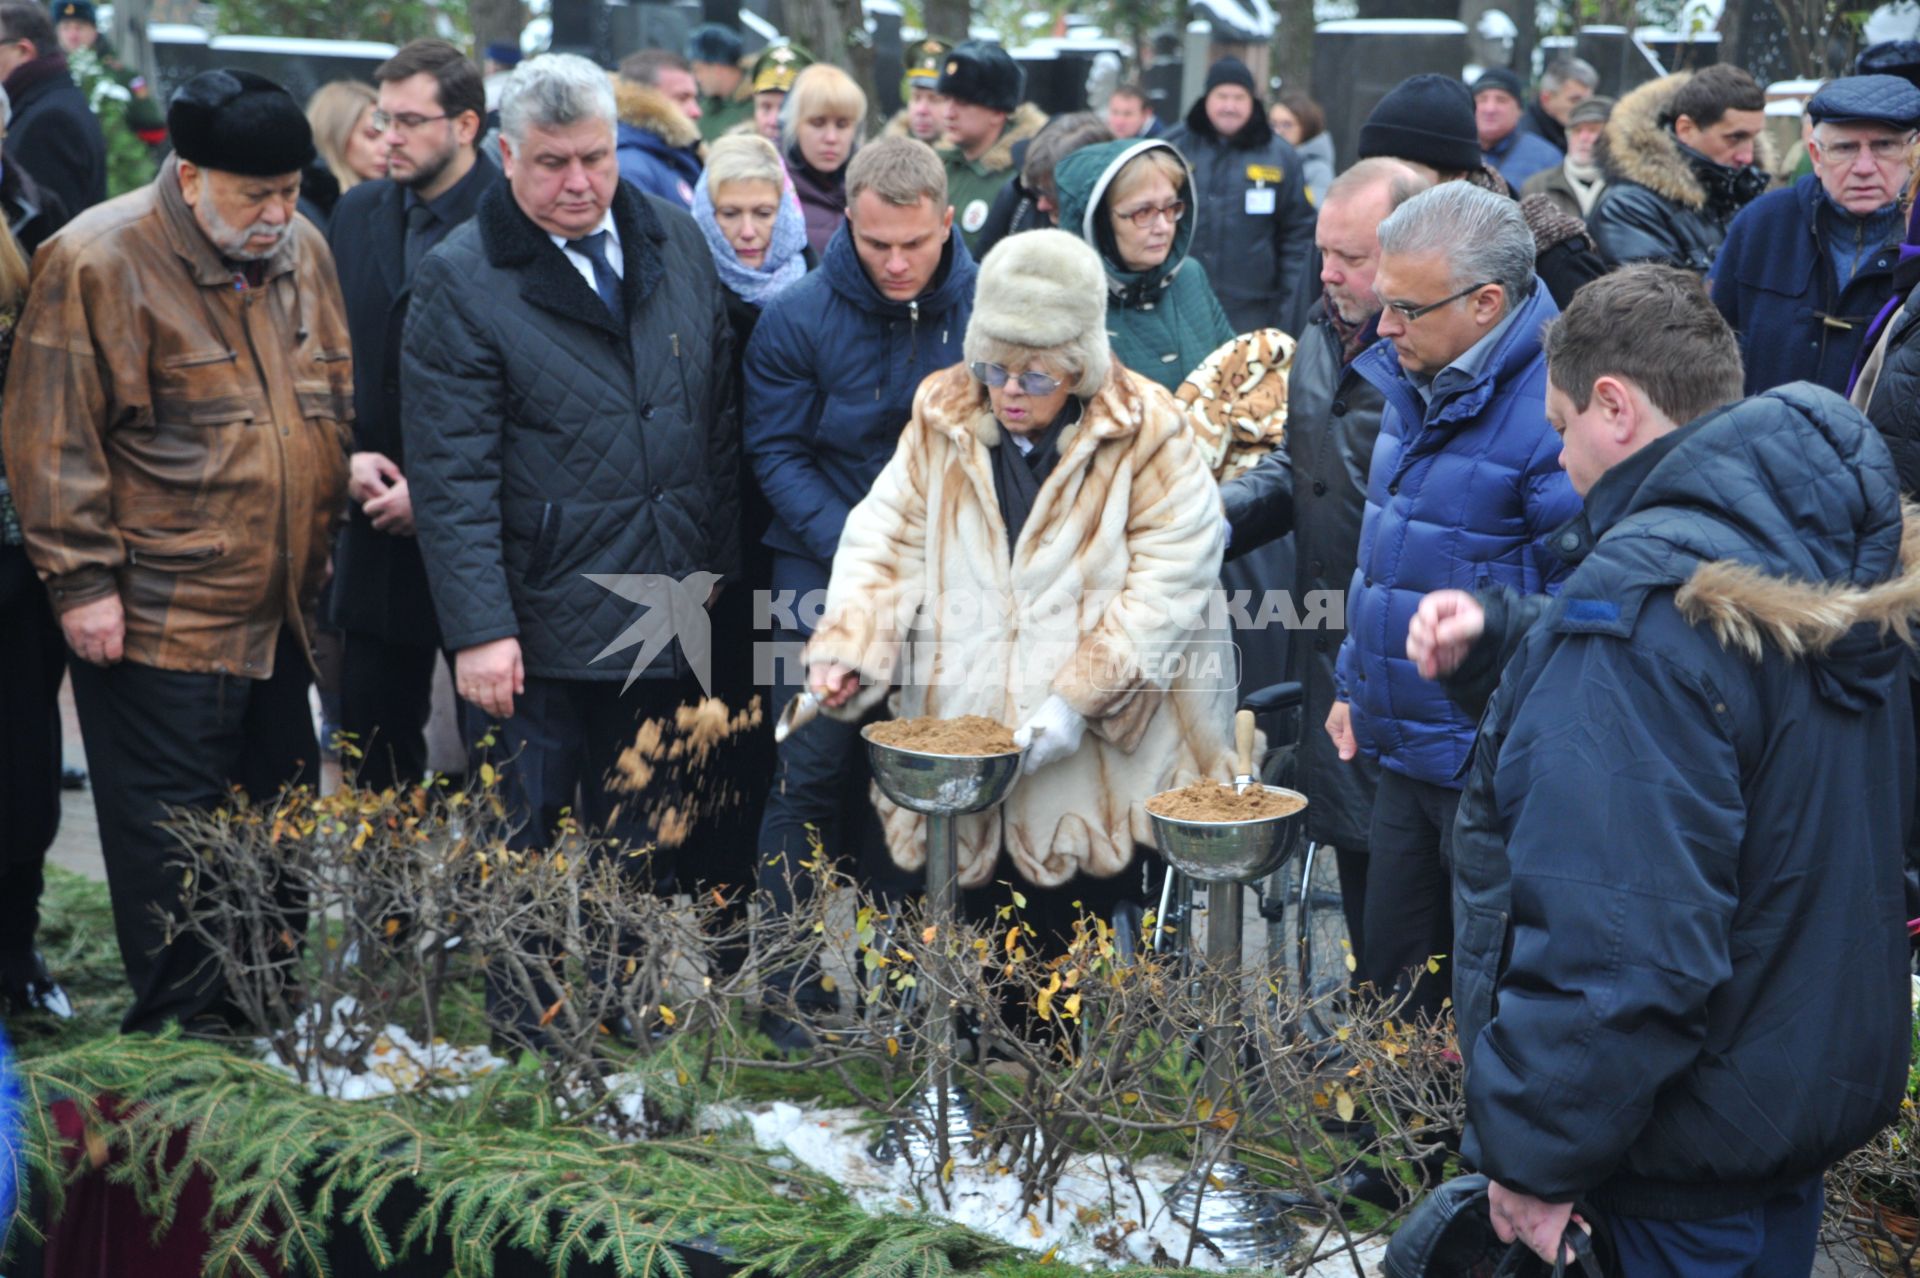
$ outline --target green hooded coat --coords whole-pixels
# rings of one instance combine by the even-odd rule
[[[1123,365],[1173,390],[1206,357],[1235,335],[1200,262],[1187,257],[1201,211],[1193,206],[1191,175],[1181,190],[1189,208],[1175,229],[1173,243],[1165,262],[1145,272],[1128,271],[1120,263],[1104,202],[1113,180],[1125,165],[1146,151],[1160,148],[1178,157],[1178,151],[1162,140],[1119,140],[1085,147],[1065,156],[1055,171],[1060,227],[1078,234],[1100,254],[1109,284],[1108,328],[1112,349]]]

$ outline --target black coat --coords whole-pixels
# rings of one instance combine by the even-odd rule
[[[522,212],[503,183],[483,194],[474,219],[451,234],[418,267],[404,336],[403,429],[421,547],[445,644],[454,650],[517,635],[528,675],[615,683],[626,678],[635,648],[595,658],[640,619],[644,608],[587,575],[664,574],[682,583],[695,573],[734,574],[739,566],[739,446],[731,326],[708,246],[689,215],[622,182],[612,208],[623,259],[624,329],[558,247]],[[645,677],[680,677],[688,668],[677,644],[668,644],[651,659]]]
[[[1519,128],[1543,139],[1564,154],[1568,146],[1565,126],[1548,114],[1537,96],[1528,105],[1521,118]]]
[[[405,189],[385,179],[362,183],[340,197],[331,217],[329,238],[334,254],[352,342],[355,383],[354,451],[382,453],[406,473],[406,453],[401,421],[402,341],[411,293],[405,274]],[[381,532],[355,505],[338,537],[327,617],[334,628],[377,636],[389,643],[438,646],[439,634],[418,537]],[[484,191],[499,180],[499,170],[476,163],[469,176],[447,193],[446,217],[458,224],[470,219]]]
[[[1902,492],[1920,494],[1920,307],[1911,306],[1898,311],[1891,320],[1882,367],[1865,410],[1891,452]],[[1902,262],[1896,269],[1896,287],[1909,293],[1920,280],[1920,257]]]
[[[1285,447],[1221,487],[1232,536],[1229,555],[1235,557],[1293,530],[1297,564],[1291,585],[1296,609],[1305,618],[1318,600],[1328,600],[1327,627],[1291,636],[1292,676],[1303,684],[1302,749],[1299,754],[1301,790],[1311,795],[1307,832],[1314,841],[1354,851],[1367,848],[1378,764],[1364,757],[1342,763],[1323,725],[1336,698],[1334,666],[1347,617],[1344,598],[1356,565],[1369,468],[1383,409],[1382,394],[1344,362],[1339,336],[1317,306],[1296,349],[1288,381],[1288,427]]]
[[[1025,186],[1022,179],[1026,154],[1032,138],[1018,141],[1012,149],[1013,161],[1013,175],[995,198],[978,236],[978,257],[983,258],[999,242],[1010,235],[1053,226],[1053,221],[1038,208],[1037,194]]]
[[[22,164],[9,155],[0,166],[0,209],[4,212],[9,228],[29,262],[38,248],[69,220],[71,213],[58,195],[37,183]]]
[[[1813,1177],[1893,1119],[1905,1089],[1911,1020],[1902,874],[1916,763],[1905,649],[1885,625],[1920,609],[1920,565],[1902,562],[1902,518],[1892,460],[1867,421],[1832,393],[1802,382],[1717,411],[1643,448],[1605,474],[1555,545],[1576,567],[1553,602],[1501,600],[1458,688],[1469,710],[1491,678],[1499,684],[1484,712],[1455,827],[1454,1001],[1468,1097],[1462,1156],[1497,1181],[1554,1202],[1580,1196],[1602,1211],[1666,1219],[1704,1219],[1741,1212]]]
[[[107,199],[106,143],[101,128],[82,91],[71,79],[63,53],[40,57],[15,69],[4,84],[11,101],[11,118],[6,132],[5,163],[22,163],[41,186],[54,193],[73,216]]]
[[[1194,172],[1190,216],[1196,219],[1190,256],[1202,263],[1236,334],[1271,326],[1286,329],[1296,307],[1296,292],[1314,247],[1316,214],[1306,195],[1302,163],[1291,145],[1272,132],[1263,102],[1255,101],[1253,115],[1232,138],[1222,138],[1207,119],[1204,97],[1195,103],[1185,122],[1168,133],[1166,140],[1180,150]],[[1270,212],[1248,212],[1250,198],[1258,208],[1271,198]]]

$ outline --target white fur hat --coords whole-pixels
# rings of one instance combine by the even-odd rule
[[[1108,289],[1104,269],[1096,252],[1075,234],[1047,228],[1008,236],[989,252],[979,268],[973,309],[964,344],[965,359],[995,361],[994,345],[1009,345],[1058,353],[1060,360],[1082,373],[1074,392],[1083,397],[1095,394],[1106,380],[1111,360],[1105,322]]]

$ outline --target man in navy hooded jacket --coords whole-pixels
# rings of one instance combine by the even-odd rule
[[[1808,104],[1814,172],[1751,203],[1734,218],[1711,273],[1713,301],[1736,332],[1745,361],[1747,395],[1804,379],[1845,394],[1849,375],[1871,321],[1894,290],[1893,272],[1905,226],[1899,201],[1913,174],[1909,154],[1920,119],[1920,89],[1897,75],[1852,76],[1829,83]]]
[[[1357,565],[1347,596],[1347,631],[1335,665],[1336,702],[1325,726],[1344,760],[1362,751],[1382,768],[1371,823],[1360,978],[1384,993],[1413,989],[1409,1013],[1437,1014],[1447,992],[1446,979],[1427,976],[1429,962],[1452,950],[1447,859],[1461,771],[1474,722],[1416,673],[1404,657],[1408,621],[1423,594],[1450,585],[1496,584],[1535,594],[1555,584],[1565,569],[1548,545],[1552,531],[1578,511],[1578,500],[1555,460],[1559,446],[1543,415],[1546,374],[1538,333],[1557,308],[1534,274],[1534,239],[1515,201],[1464,182],[1439,185],[1405,202],[1379,226],[1380,258],[1374,281],[1382,341],[1358,357],[1353,369],[1383,395],[1384,407],[1370,462]]]
[[[773,638],[795,656],[816,622],[844,521],[892,456],[922,379],[959,361],[972,303],[976,266],[953,227],[944,166],[931,148],[912,138],[887,137],[863,147],[846,170],[847,220],[828,244],[819,269],[769,302],[748,345],[745,362],[745,451],[775,516],[765,541],[773,551]],[[786,905],[815,832],[835,857],[851,850],[840,813],[873,824],[858,726],[821,718],[783,742],[761,832],[761,885],[778,909]],[[799,688],[797,662],[776,666],[772,710],[777,716]],[[871,825],[872,872],[895,874]],[[767,1026],[778,1043],[793,1028],[776,1018]],[[774,988],[769,1001],[778,1004],[790,991]],[[817,988],[798,992],[802,998],[826,998]]]
[[[1624,1273],[1640,1278],[1807,1274],[1813,1263],[1824,1169],[1894,1118],[1905,1087],[1911,1019],[1902,877],[1916,763],[1905,638],[1920,612],[1920,522],[1904,518],[1892,457],[1869,422],[1833,393],[1801,382],[1736,403],[1743,379],[1734,338],[1690,273],[1647,264],[1590,284],[1548,332],[1549,408],[1585,511],[1555,538],[1575,567],[1555,600],[1451,591],[1423,600],[1409,635],[1408,655],[1471,709],[1486,705],[1455,832],[1455,1011],[1468,1099],[1462,1156],[1487,1174],[1496,1229],[1551,1257],[1577,1197],[1608,1226]]]

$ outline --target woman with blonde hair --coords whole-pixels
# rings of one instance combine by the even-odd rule
[[[362,181],[385,177],[387,165],[383,131],[372,123],[378,97],[370,85],[357,81],[339,80],[324,85],[307,100],[306,112],[316,149],[329,182],[322,180],[317,190],[313,181],[320,166],[309,167],[307,183],[303,183],[303,204],[309,197],[324,215],[330,212],[339,195]]]
[[[736,360],[743,353],[763,306],[774,296],[798,280],[817,262],[808,245],[805,219],[793,185],[773,145],[756,134],[732,134],[710,143],[706,167],[695,188],[692,214],[707,243],[726,294],[729,315],[734,331]]]
[[[1134,370],[1172,390],[1211,353],[1235,335],[1201,263],[1189,256],[1198,216],[1190,167],[1177,149],[1162,140],[1119,140],[1082,148],[1062,159],[1055,174],[1060,226],[1086,241],[1101,257],[1110,298],[1108,326],[1116,354]]]
[[[784,104],[781,117],[786,159],[805,216],[808,244],[816,256],[821,253],[845,219],[846,200],[844,184],[847,165],[864,138],[868,102],[863,91],[843,70],[827,64],[815,64],[800,73]]]
[[[6,485],[5,458],[0,456],[0,666],[8,673],[0,682],[0,926],[0,1015],[8,1019],[37,1011],[63,1018],[71,1015],[70,1001],[48,972],[34,941],[45,856],[58,830],[62,763],[61,720],[56,699],[65,669],[66,644],[46,591],[26,555],[22,530]],[[0,382],[10,360],[15,326],[26,300],[29,267],[17,243],[0,221]]]

